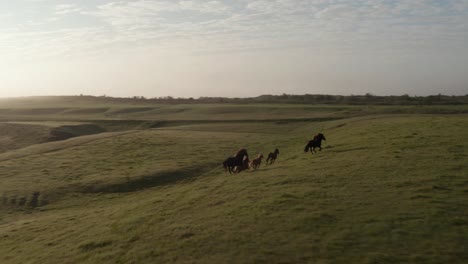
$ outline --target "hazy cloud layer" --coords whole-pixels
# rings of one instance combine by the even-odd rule
[[[369,48],[363,45],[379,44],[379,49],[401,47],[410,48],[416,46],[446,45],[452,48],[465,48],[468,34],[468,0],[448,1],[410,0],[390,1],[291,0],[225,1],[158,1],[138,0],[134,1],[93,1],[101,4],[95,4],[91,1],[26,1],[9,11],[0,13],[1,28],[2,52],[13,53],[17,56],[23,52],[36,53],[38,46],[45,46],[41,51],[55,55],[60,52],[96,52],[96,49],[107,49],[109,45],[127,44],[157,47],[168,49],[179,48],[192,51],[229,50],[270,47],[289,45],[331,45],[342,48]],[[18,21],[15,16],[25,18]]]
[[[432,62],[447,57],[446,63],[453,63],[455,53],[465,59],[468,55],[468,0],[392,0],[258,0],[254,1],[240,0],[209,1],[193,0],[180,1],[168,0],[100,1],[18,0],[0,2],[0,56],[3,60],[4,68],[14,62],[20,67],[21,63],[83,59],[120,54],[135,54],[142,57],[146,54],[166,56],[170,54],[179,58],[183,56],[225,54],[236,52],[249,52],[254,54],[260,51],[274,50],[273,55],[286,51],[297,50],[311,57],[338,53],[353,60],[360,55],[366,61],[370,55],[387,56],[392,60],[395,55],[405,62],[405,56],[428,56]],[[433,54],[445,54],[433,59]],[[464,66],[460,61],[454,67]],[[464,80],[458,80],[463,86]]]

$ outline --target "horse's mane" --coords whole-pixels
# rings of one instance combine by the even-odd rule
[[[320,141],[326,138],[324,136],[322,133],[319,133],[317,134],[313,137],[313,141]]]
[[[244,148],[240,149],[240,150],[236,152],[235,157],[239,157],[248,156],[247,151],[245,148]]]

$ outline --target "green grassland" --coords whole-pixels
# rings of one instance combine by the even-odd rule
[[[226,121],[291,120],[289,119],[310,121],[325,120],[372,115],[391,114],[457,114],[468,113],[467,104],[453,105],[374,105],[296,104],[246,103],[202,104],[198,103],[188,104],[152,104],[146,101],[128,102],[115,101],[109,98],[67,97],[28,97],[13,99],[0,99],[0,121],[42,121],[46,120],[53,121],[93,121],[108,120],[121,121],[126,120],[167,121],[203,121],[207,122]]]
[[[75,109],[68,119],[66,114],[11,114],[20,107],[10,102],[1,114],[2,119],[21,123],[0,123],[1,135],[9,135],[0,155],[0,263],[468,263],[468,119],[466,106],[431,106],[425,107],[278,105],[113,105],[102,107],[82,102],[69,106],[54,104],[63,113]],[[275,164],[233,175],[226,173],[220,163],[242,146],[247,148],[251,158],[280,148],[280,154]],[[65,128],[76,134],[84,123],[101,127],[66,140],[50,142],[37,140],[47,136],[51,128]],[[307,140],[320,131],[327,137],[321,152],[313,155],[302,152]],[[94,109],[106,108],[105,113],[125,112],[125,117],[106,116]],[[27,137],[13,132],[28,131]],[[39,103],[32,108],[45,108]]]

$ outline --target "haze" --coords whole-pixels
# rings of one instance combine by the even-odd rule
[[[40,95],[75,95],[80,94],[122,96],[165,96],[188,97],[211,96],[243,97],[264,94],[356,94],[371,93],[379,95],[400,94],[421,95],[438,94],[459,95],[468,94],[468,0],[439,1],[435,0],[356,0],[275,0],[176,1],[144,0],[129,1],[87,0],[73,1],[55,0],[0,0],[0,97]]]

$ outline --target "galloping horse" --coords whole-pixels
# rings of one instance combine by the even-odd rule
[[[250,163],[250,167],[254,169],[254,170],[258,168],[260,166],[261,162],[261,161],[263,158],[264,157],[263,154],[259,154],[257,158],[251,161],[253,162]]]
[[[277,158],[278,154],[279,154],[279,150],[277,148],[273,151],[275,152],[270,152],[266,161],[267,166],[268,165],[274,163]]]
[[[235,156],[227,158],[223,163],[223,168],[224,166],[225,171],[229,171],[230,175],[232,173],[237,173],[244,169],[248,168],[248,154],[246,149],[240,149],[235,155]]]
[[[231,175],[234,171],[235,174],[236,172],[234,168],[239,164],[238,159],[239,158],[233,157],[229,157],[223,162],[223,166],[226,172],[229,172]]]
[[[322,150],[321,146],[321,142],[322,140],[326,140],[325,136],[321,133],[315,135],[313,139],[308,142],[304,149],[304,152],[308,152],[310,148],[311,154],[316,153],[315,148],[319,148],[319,152],[320,151]]]
[[[244,170],[246,170],[250,168],[249,163],[250,165],[250,161],[248,157],[249,156],[245,156],[242,161],[242,164],[239,166],[237,166],[234,168],[236,173],[238,173]]]

